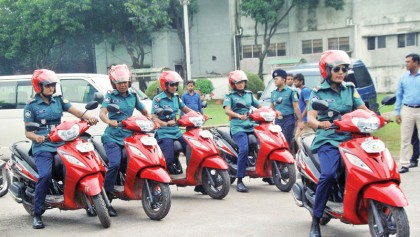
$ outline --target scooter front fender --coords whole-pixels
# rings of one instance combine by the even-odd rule
[[[370,199],[375,200],[382,203],[397,207],[404,207],[408,205],[408,202],[403,192],[400,188],[396,183],[389,181],[391,182],[381,183],[376,183],[372,184],[365,188],[363,195],[364,200]]]
[[[101,173],[97,173],[95,174],[89,175],[81,179],[78,186],[78,189],[82,192],[89,196],[94,196],[99,194],[100,193],[101,193],[102,188],[104,179]]]
[[[295,160],[293,156],[290,152],[290,151],[286,149],[281,149],[283,150],[276,150],[272,152],[269,156],[269,160],[276,160],[284,163],[288,163],[292,164],[296,161]]]
[[[225,168],[226,170],[229,168],[226,162],[219,156],[214,156],[216,157],[211,157],[204,159],[204,160],[201,165],[203,167],[207,167],[211,168],[224,170]]]
[[[143,179],[148,179],[157,181],[163,183],[170,183],[171,181],[171,179],[169,175],[165,169],[161,167],[150,167],[143,169],[140,173],[140,178]]]

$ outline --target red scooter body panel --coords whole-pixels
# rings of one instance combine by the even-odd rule
[[[141,133],[136,133],[124,140],[124,144],[127,152],[128,160],[125,183],[124,186],[124,195],[126,198],[136,200],[141,199],[141,187],[142,183],[139,178],[143,178],[140,172],[146,171],[149,178],[154,180],[167,183],[170,181],[166,181],[169,176],[166,171],[166,164],[165,159],[157,143],[152,145],[145,145],[142,141],[154,138],[147,134]],[[157,172],[153,174],[152,172]],[[140,154],[137,152],[140,151]]]
[[[398,207],[404,207],[408,205],[408,201],[400,187],[394,182],[388,182],[384,183],[377,183],[367,186],[364,191],[363,196],[365,200],[370,199],[376,200],[383,203],[393,206]],[[367,203],[366,201],[366,205],[368,205]]]
[[[170,183],[171,179],[169,175],[165,169],[161,167],[147,167],[149,168],[144,168],[140,173],[140,178],[145,179],[149,179],[158,181],[162,183]]]
[[[96,174],[86,176],[80,180],[78,188],[80,191],[90,196],[99,195],[97,194],[101,193],[101,189],[104,179],[104,178],[100,173],[96,173]]]
[[[101,160],[94,151],[87,152],[83,153],[76,149],[76,145],[82,143],[87,142],[79,138],[75,140],[67,143],[59,147],[57,151],[63,163],[66,168],[66,172],[64,192],[64,209],[78,209],[84,206],[81,206],[82,203],[78,203],[76,199],[76,190],[77,190],[81,180],[85,177],[91,175],[95,175],[102,176],[101,182],[98,188],[101,190],[104,176],[106,171],[103,165]],[[70,156],[76,158],[80,162],[84,164],[84,166],[72,163],[65,156]]]
[[[206,167],[218,169],[228,169],[228,166],[226,162],[219,156],[214,156],[216,157],[209,157],[207,158],[203,161],[201,166],[204,167]]]

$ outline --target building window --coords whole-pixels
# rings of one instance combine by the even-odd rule
[[[286,54],[285,43],[273,43],[275,44],[270,44],[267,54],[268,57],[285,56]]]
[[[338,50],[349,51],[350,47],[349,42],[349,37],[341,37],[337,38],[329,38],[328,41],[328,49],[331,50]]]
[[[375,38],[377,37],[368,37],[367,40],[367,49],[370,50],[374,50],[375,48]]]
[[[398,48],[402,48],[408,46],[417,46],[418,44],[418,34],[416,33],[411,33],[407,34],[399,34],[398,37]]]
[[[377,44],[378,48],[386,48],[386,36],[378,36],[377,39]]]
[[[253,58],[259,58],[261,53],[260,50],[261,45],[260,47],[259,47],[255,45],[253,45]]]
[[[302,54],[308,54],[319,53],[323,52],[322,41],[322,39],[316,39],[314,40],[303,40],[302,43]]]
[[[245,58],[257,58],[259,57],[261,53],[259,48],[257,46],[253,45],[244,45],[242,48],[242,57]]]

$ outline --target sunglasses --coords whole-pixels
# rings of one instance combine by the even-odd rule
[[[176,87],[174,86],[178,87],[179,85],[179,83],[169,83],[170,88],[171,87]]]
[[[55,88],[56,87],[56,83],[53,83],[49,84],[43,85],[44,88]]]
[[[344,74],[345,73],[350,69],[346,66],[343,66],[339,67],[341,66],[337,66],[333,68],[333,71],[337,73],[338,72],[341,70]]]

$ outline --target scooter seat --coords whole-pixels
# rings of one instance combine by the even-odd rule
[[[230,134],[230,128],[228,127],[217,127],[217,131],[222,137],[225,140],[235,149],[236,149],[237,151],[238,147],[232,138]]]
[[[107,164],[109,163],[105,150],[101,141],[101,137],[99,136],[94,136],[92,140],[91,140],[96,150],[101,157],[103,161]]]
[[[316,153],[313,154],[311,151],[311,146],[315,137],[315,134],[312,134],[303,138],[302,139],[302,143],[305,150],[305,152],[311,159],[313,163],[318,170],[318,171],[322,170],[320,168],[320,164],[318,154]]]
[[[37,172],[38,172],[36,167],[35,160],[29,155],[29,151],[31,148],[31,142],[27,141],[20,141],[22,142],[17,142],[13,145],[16,150],[22,159],[24,159],[29,165],[29,166]]]

